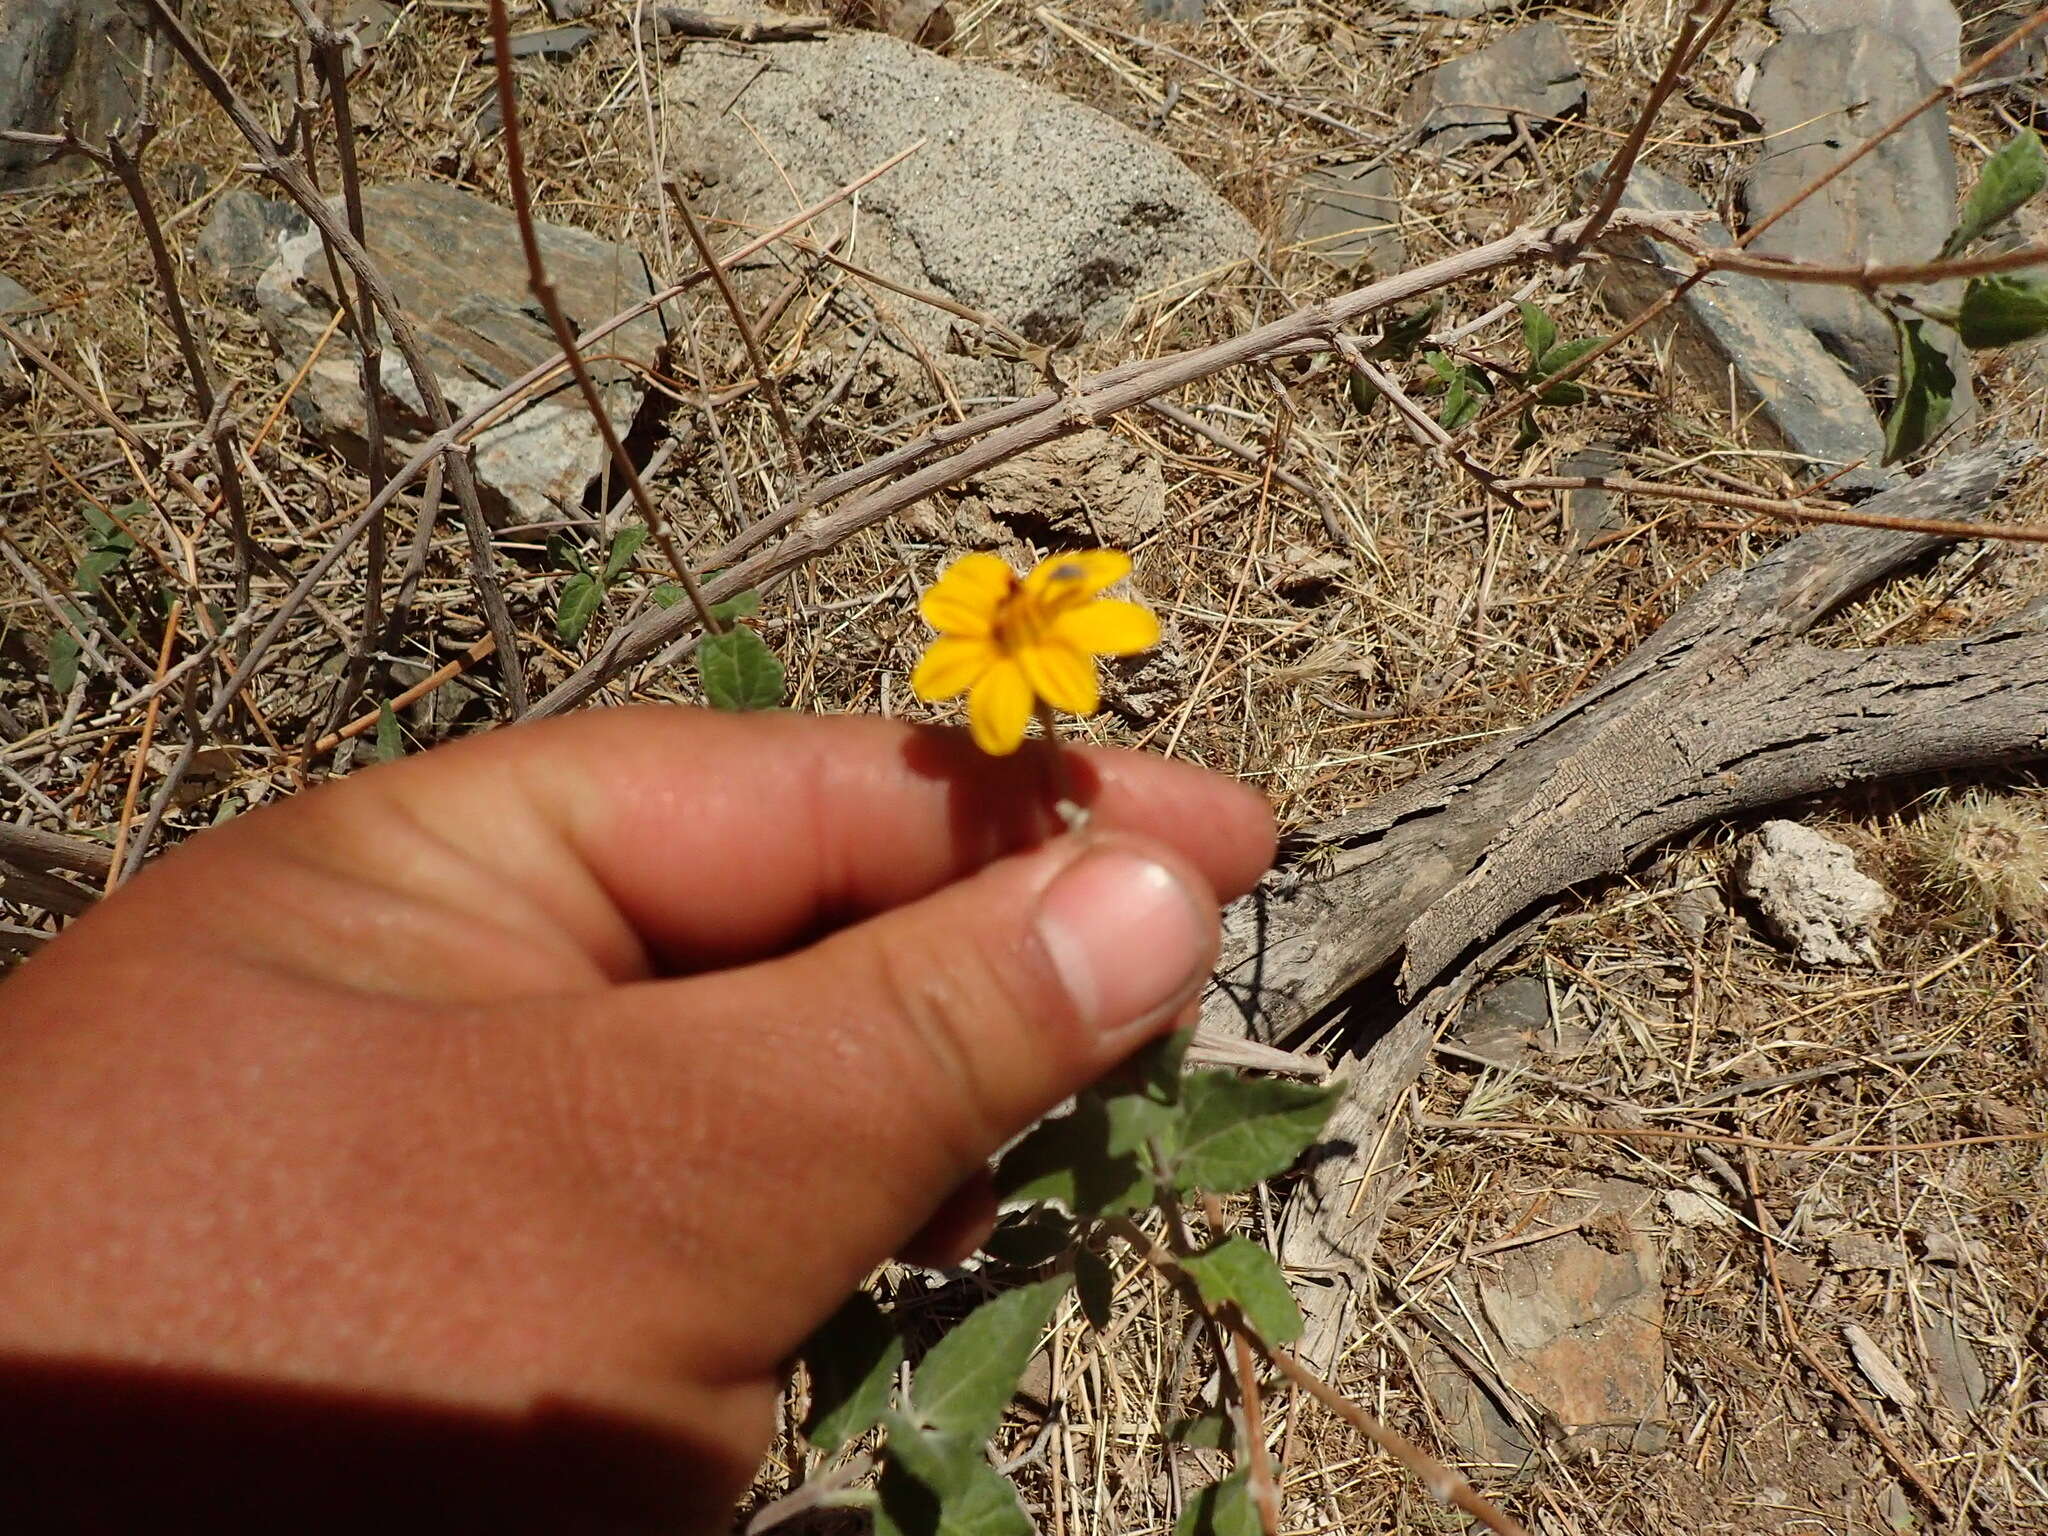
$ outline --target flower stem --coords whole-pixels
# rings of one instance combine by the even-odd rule
[[[1040,699],[1036,705],[1036,714],[1044,739],[1049,782],[1054,809],[1068,832],[1079,832],[1088,825],[1089,813],[1076,797],[1073,777],[1051,705]]]

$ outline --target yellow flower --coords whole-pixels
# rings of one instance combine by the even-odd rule
[[[1130,557],[1118,551],[1096,550],[1050,556],[1021,579],[999,556],[971,553],[954,562],[920,601],[920,613],[938,633],[911,676],[911,687],[920,699],[938,703],[967,692],[971,733],[977,745],[994,756],[1018,750],[1038,699],[1057,709],[1084,715],[1094,713],[1100,702],[1095,656],[1127,656],[1157,644],[1161,632],[1156,617],[1139,604],[1097,596],[1131,571]]]

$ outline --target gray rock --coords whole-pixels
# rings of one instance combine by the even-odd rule
[[[1615,493],[1604,489],[1593,487],[1564,493],[1564,524],[1575,548],[1582,548],[1593,539],[1622,526]],[[1624,466],[1621,457],[1611,448],[1594,444],[1574,452],[1559,462],[1557,473],[1563,476],[1595,479],[1622,474]]]
[[[441,184],[405,183],[369,189],[364,196],[366,226],[379,265],[414,324],[451,407],[460,414],[557,352],[549,326],[528,291],[516,220],[510,212],[477,196]],[[602,438],[573,389],[560,389],[530,403],[477,437],[475,469],[493,521],[541,521],[576,503],[603,461]],[[580,331],[611,317],[651,292],[640,254],[577,229],[542,222],[538,227],[547,270],[570,324]],[[310,230],[283,240],[280,255],[256,284],[257,311],[280,353],[280,376],[296,375],[335,310],[318,234]],[[353,349],[341,339],[330,341],[292,401],[309,430],[357,463],[364,459],[366,422]],[[402,360],[387,338],[383,356],[384,426],[394,462],[428,435],[425,407]],[[642,393],[635,373],[613,362],[591,363],[617,430],[630,426]],[[607,336],[603,349],[650,367],[665,337],[657,319],[645,315]]]
[[[772,224],[924,137],[927,147],[861,193],[861,261],[897,281],[944,292],[1040,343],[1119,324],[1135,295],[1251,257],[1260,243],[1251,226],[1171,154],[1099,112],[989,68],[954,62],[885,35],[853,32],[815,43],[689,49],[665,74],[663,88],[670,126],[719,179],[704,198],[709,212],[748,228]],[[890,306],[926,344],[942,344],[953,317],[892,297]]]
[[[263,196],[248,187],[235,187],[219,196],[194,247],[199,264],[219,274],[231,296],[244,303],[253,298],[258,279],[279,256],[283,239],[305,233],[311,225],[294,204]]]
[[[515,36],[510,39],[510,56],[514,59],[537,59],[561,61],[572,57],[596,38],[595,30],[587,26],[567,25],[544,29]]]
[[[1448,1281],[1460,1294],[1459,1303],[1440,1309],[1439,1321],[1492,1370],[1528,1416],[1523,1425],[1510,1425],[1486,1403],[1448,1355],[1424,1352],[1422,1374],[1454,1437],[1470,1452],[1515,1467],[1531,1454],[1530,1428],[1552,1427],[1579,1449],[1656,1454],[1667,1444],[1662,1252],[1651,1232],[1660,1197],[1645,1186],[1616,1179],[1582,1183],[1546,1215],[1558,1225],[1579,1220],[1581,1228],[1507,1250],[1481,1265],[1463,1266]]]
[[[1883,454],[1883,430],[1861,391],[1807,329],[1775,283],[1744,275],[1715,273],[1693,287],[1652,333],[1671,340],[1674,360],[1711,398],[1727,400],[1732,367],[1737,405],[1766,442],[1803,457],[1817,474],[1860,460],[1865,462],[1833,483],[1849,489],[1882,489],[1894,479],[1878,466]],[[1606,264],[1599,279],[1599,297],[1620,319],[1630,319],[1674,287],[1692,266],[1680,252],[1658,241],[1644,240],[1609,245],[1617,259]],[[1705,214],[1707,206],[1687,188],[1660,173],[1638,165],[1624,193],[1623,206],[1645,210]],[[1703,239],[1717,246],[1731,243],[1727,231],[1712,220],[1696,225]]]
[[[1796,822],[1770,821],[1738,843],[1734,874],[1738,890],[1754,903],[1767,929],[1805,965],[1873,966],[1877,961],[1874,939],[1875,927],[1894,905],[1889,892],[1857,869],[1852,852],[1840,843]]]
[[[1950,0],[1774,0],[1768,13],[1772,24],[1785,33],[1823,33],[1861,26],[1882,31],[1911,47],[1930,76],[1937,81],[1951,80],[1960,67],[1962,23]]]
[[[0,128],[39,133],[60,132],[62,115],[68,111],[82,136],[96,142],[119,121],[133,120],[137,109],[128,74],[143,56],[143,30],[137,16],[115,0],[7,0],[0,8]],[[47,150],[0,142],[0,187],[23,185],[91,170],[88,162],[76,156],[49,163]]]
[[[1555,119],[1582,114],[1587,101],[1581,70],[1556,22],[1545,20],[1513,29],[1477,52],[1442,65],[1422,78],[1404,105],[1403,118],[1418,126],[1424,148],[1452,152],[1483,142],[1513,138],[1517,116],[1526,120],[1531,133],[1540,136],[1554,130]]]
[[[1189,23],[1203,20],[1206,13],[1206,0],[1143,0],[1143,13],[1148,19]]]
[[[1883,32],[1859,29],[1789,36],[1764,55],[1749,108],[1762,121],[1768,142],[1742,184],[1745,206],[1752,220],[1774,210],[1925,94],[1932,84],[1913,49]],[[1957,207],[1958,171],[1948,142],[1946,114],[1935,110],[1922,115],[1763,233],[1750,247],[1757,253],[1824,263],[1911,262],[1938,256]],[[1897,343],[1884,314],[1852,290],[1812,284],[1793,285],[1790,301],[1811,330],[1866,384],[1896,371]]]
[[[54,329],[45,318],[47,307],[43,300],[4,273],[0,273],[0,316],[12,326],[29,334],[43,344],[53,339]],[[26,382],[24,367],[11,346],[0,341],[0,402],[5,402],[10,394],[19,394]]]
[[[2001,43],[2034,14],[2038,0],[1962,0],[1959,7],[1964,22],[1962,44],[1964,54],[1973,58]],[[1990,70],[1989,78],[2005,78],[2024,75],[2039,75],[2048,59],[2048,40],[2039,32],[2002,57]]]
[[[1310,169],[1297,182],[1297,211],[1292,240],[1345,273],[1364,268],[1381,276],[1399,272],[1406,262],[1406,249],[1400,226],[1402,211],[1397,180],[1391,167],[1363,159]]]
[[[1506,11],[1522,0],[1397,0],[1398,9],[1408,14],[1468,20]]]
[[[592,14],[596,8],[597,0],[542,0],[543,7],[551,20],[558,22],[565,22],[582,20]]]

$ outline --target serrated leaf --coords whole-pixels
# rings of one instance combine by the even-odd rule
[[[904,1359],[904,1345],[896,1328],[866,1293],[854,1293],[804,1344],[801,1354],[811,1381],[811,1402],[802,1430],[814,1446],[830,1455],[879,1422],[887,1410],[899,1367]]]
[[[720,634],[705,636],[698,645],[697,663],[707,699],[714,708],[732,712],[775,708],[784,700],[784,668],[754,630],[737,626]]]
[[[380,702],[374,740],[373,759],[379,763],[393,761],[404,754],[404,745],[399,722],[389,700]]]
[[[2009,275],[1996,275],[1972,279],[1966,286],[1958,314],[1958,331],[1965,346],[1975,350],[2014,344],[2048,332],[2048,282]]]
[[[1106,1097],[1092,1092],[1083,1094],[1069,1114],[1048,1119],[1008,1151],[994,1174],[998,1195],[1005,1202],[1057,1201],[1075,1215],[1119,1214],[1151,1203],[1156,1183],[1150,1148],[1170,1157],[1176,1138],[1178,1111],[1138,1093]]]
[[[559,597],[555,617],[555,626],[559,637],[564,643],[573,645],[579,641],[601,605],[604,597],[604,588],[591,574],[579,571],[565,582]]]
[[[1174,1527],[1174,1536],[1261,1536],[1261,1524],[1249,1487],[1249,1472],[1240,1471],[1218,1482],[1200,1489],[1188,1501]]]
[[[910,1394],[920,1424],[979,1444],[996,1429],[1018,1381],[1058,1303],[1070,1287],[1071,1277],[1060,1276],[1001,1294],[979,1307],[935,1345],[915,1371]]]
[[[627,569],[634,557],[650,537],[648,527],[640,523],[630,523],[623,526],[614,534],[601,578],[603,585],[610,586]]]
[[[1227,1414],[1213,1410],[1199,1415],[1177,1419],[1166,1428],[1165,1437],[1168,1441],[1193,1448],[1232,1451],[1235,1438],[1235,1426]]]
[[[672,607],[682,600],[685,594],[677,584],[670,582],[663,582],[654,587],[648,595],[658,608],[667,609]]]
[[[78,677],[78,662],[81,651],[80,643],[70,630],[61,626],[52,633],[47,649],[48,680],[51,687],[59,696],[67,696],[75,685]]]
[[[981,1245],[981,1252],[1005,1264],[1022,1269],[1036,1268],[1050,1261],[1069,1247],[1075,1239],[1075,1222],[1070,1216],[1048,1206],[1004,1217]]]
[[[2023,129],[1987,161],[1963,205],[1956,224],[1941,252],[1942,260],[1953,257],[2040,192],[2048,180],[2048,158],[2037,135],[2030,129]]]
[[[1225,1070],[1191,1074],[1184,1084],[1179,1148],[1173,1164],[1173,1187],[1180,1192],[1200,1188],[1220,1195],[1244,1190],[1287,1169],[1315,1139],[1342,1090],[1336,1085],[1317,1087],[1276,1079],[1241,1078]]]
[[[886,1466],[876,1485],[875,1536],[1035,1536],[1033,1525],[1019,1503],[1014,1487],[989,1465],[978,1442],[922,1429],[893,1413],[886,1418],[889,1434]]]
[[[1556,345],[1558,333],[1555,323],[1541,307],[1525,300],[1517,305],[1521,320],[1523,342],[1532,365],[1540,369],[1542,361]]]
[[[717,618],[725,622],[755,615],[760,607],[761,595],[757,589],[748,588],[721,602],[710,605],[710,611]]]
[[[1090,1249],[1083,1248],[1074,1255],[1074,1270],[1077,1296],[1086,1320],[1099,1332],[1106,1330],[1110,1322],[1114,1290],[1114,1279],[1106,1258]]]
[[[1909,458],[1933,441],[1950,414],[1957,382],[1949,360],[1943,349],[1924,338],[1925,320],[1901,320],[1894,324],[1900,347],[1900,378],[1898,395],[1885,424],[1885,464]]]
[[[1204,1300],[1214,1307],[1231,1301],[1267,1343],[1286,1344],[1299,1337],[1305,1326],[1297,1301],[1279,1266],[1266,1249],[1240,1236],[1230,1236],[1199,1254],[1183,1259],[1182,1266],[1195,1282]]]

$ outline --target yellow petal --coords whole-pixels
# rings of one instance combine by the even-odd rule
[[[968,703],[971,732],[976,745],[991,755],[1002,756],[1014,753],[1020,745],[1033,712],[1034,695],[1023,670],[1015,661],[1001,659],[988,668],[972,688]]]
[[[969,689],[998,660],[995,648],[986,640],[943,636],[931,643],[911,675],[910,686],[917,697],[928,702],[939,702],[950,699]]]
[[[1148,649],[1159,642],[1161,631],[1157,616],[1139,604],[1115,599],[1097,599],[1059,613],[1052,625],[1052,635],[1081,651],[1101,655],[1126,656]]]
[[[1055,640],[1022,647],[1018,656],[1026,678],[1035,693],[1057,709],[1079,715],[1093,714],[1100,704],[1098,680],[1093,660],[1071,645]]]
[[[1112,550],[1092,550],[1056,555],[1040,562],[1024,580],[1025,592],[1048,603],[1060,605],[1083,600],[1122,579],[1131,572],[1131,560],[1124,552]]]
[[[1018,578],[1008,564],[996,555],[985,553],[968,554],[955,561],[920,599],[920,612],[928,623],[944,634],[975,638],[990,634],[998,607],[1014,589]]]

